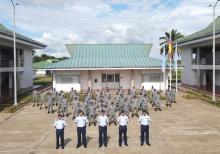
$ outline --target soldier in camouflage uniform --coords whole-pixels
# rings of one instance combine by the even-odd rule
[[[65,95],[64,98],[62,102],[62,106],[61,104],[62,109],[61,112],[62,110],[62,115],[65,116],[69,117],[68,116],[68,101]]]
[[[32,94],[33,107],[36,105],[34,104],[38,105],[38,91],[35,89]]]
[[[158,111],[156,110],[163,111],[161,110],[160,99],[160,95],[158,91],[156,95],[155,107],[155,111]]]
[[[170,106],[170,108],[172,103],[171,98],[171,93],[170,88],[169,86],[166,92],[166,105],[167,107]]]
[[[95,124],[93,125],[96,126],[96,107],[94,102],[92,101],[91,100],[88,108],[89,118],[89,127],[91,124]]]
[[[149,99],[148,101],[147,95],[144,95],[144,97],[142,107],[142,111],[148,111],[148,105]]]
[[[47,96],[48,110],[48,114],[51,113],[53,113],[53,107],[52,94],[49,92]]]
[[[75,97],[73,102],[72,103],[73,107],[72,105],[73,113],[73,118],[71,119],[75,119],[76,116],[77,118],[77,115],[80,109],[80,103],[78,99],[78,97]]]
[[[40,110],[41,110],[44,103],[45,110],[47,108],[46,103],[46,93],[48,92],[43,92],[43,90],[40,94]]]
[[[117,124],[116,114],[114,113],[116,113],[116,109],[113,101],[112,101],[110,106],[108,106],[108,111],[109,123],[109,127],[113,122],[116,126]]]
[[[171,101],[172,103],[176,103],[176,88],[171,88]]]
[[[132,118],[135,114],[138,118],[139,117],[138,112],[138,100],[136,96],[134,96],[133,101],[133,103],[131,107],[132,114]]]

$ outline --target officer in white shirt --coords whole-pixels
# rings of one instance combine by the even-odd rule
[[[55,121],[53,125],[56,129],[56,149],[58,149],[60,145],[59,144],[59,139],[61,139],[61,146],[63,150],[64,148],[64,127],[68,126],[67,125],[66,122],[62,119],[61,114],[58,114],[58,119],[56,120]]]
[[[119,128],[119,145],[121,148],[122,144],[122,134],[124,139],[123,142],[124,140],[124,145],[128,146],[127,141],[127,126],[129,122],[129,119],[127,115],[126,116],[123,110],[121,111],[121,115],[119,116],[117,122],[118,120]]]
[[[145,140],[147,145],[151,146],[149,140],[149,124],[151,120],[151,119],[147,111],[145,110],[144,110],[142,115],[140,116],[138,120],[140,124],[141,136],[141,146],[143,146],[144,142],[144,134],[145,136]]]
[[[77,147],[75,148],[79,148],[82,144],[82,142],[85,148],[87,147],[86,138],[86,125],[88,122],[88,120],[86,116],[84,116],[84,112],[83,111],[79,111],[79,116],[76,117],[75,122],[77,126],[77,134],[78,138]]]
[[[106,113],[104,109],[103,111],[102,109],[101,114],[97,119],[98,125],[99,123],[99,148],[103,146],[103,143],[106,148],[107,146],[107,126],[109,122],[109,119],[106,115]]]

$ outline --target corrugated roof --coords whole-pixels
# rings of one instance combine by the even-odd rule
[[[51,64],[53,63],[49,61],[39,61],[41,62],[37,62],[33,63],[33,69],[42,69],[46,67]]]
[[[197,32],[183,38],[179,40],[178,41],[179,44],[191,41],[198,39],[204,38],[210,36],[214,35],[213,34],[213,21],[209,26],[204,29],[201,30]],[[217,17],[215,21],[216,23],[216,34],[220,34],[220,16],[218,17]]]
[[[47,66],[48,69],[60,69],[81,68],[148,68],[161,67],[161,61],[153,58],[149,58],[149,54],[152,47],[152,44],[69,44],[67,45],[66,45],[72,57],[73,58],[54,63]]]
[[[46,45],[38,42],[25,36],[18,33],[16,33],[16,39],[19,39],[26,42],[31,43],[35,45],[39,46],[43,48],[47,46]],[[0,23],[0,34],[7,35],[5,36],[13,37],[13,31],[10,30],[5,27]]]

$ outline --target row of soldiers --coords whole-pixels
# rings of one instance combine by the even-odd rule
[[[139,111],[148,110],[149,103],[151,104],[155,111],[161,111],[160,97],[160,93],[153,87],[149,95],[143,86],[138,96],[136,90],[134,87],[126,92],[121,86],[116,93],[114,97],[107,87],[105,91],[96,91],[95,95],[93,95],[90,89],[87,90],[84,101],[80,102],[80,95],[77,91],[72,88],[69,93],[69,99],[67,99],[63,91],[59,93],[54,89],[46,91],[39,92],[35,90],[33,92],[33,106],[38,105],[41,110],[44,106],[48,113],[52,113],[55,106],[57,107],[58,113],[62,113],[62,115],[68,116],[68,108],[71,108],[73,114],[72,119],[75,119],[79,111],[83,111],[89,119],[89,125],[93,124],[96,125],[96,118],[104,110],[107,114],[110,120],[109,124],[110,126],[113,122],[116,126],[116,113],[122,110],[128,115],[132,117],[136,116],[139,117]],[[171,105],[175,100],[176,96],[175,89],[169,87],[166,92],[167,101],[166,105],[171,107]]]

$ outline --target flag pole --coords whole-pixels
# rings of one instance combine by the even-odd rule
[[[171,87],[172,76],[172,72],[171,61],[171,55],[170,58],[170,89]]]
[[[166,45],[164,45],[163,50],[163,68],[164,66],[163,71],[164,85],[164,92],[166,92],[166,60],[165,51],[166,53],[165,49]]]
[[[176,67],[175,65],[176,73],[176,93],[178,90],[178,83],[177,79],[179,78],[177,78],[178,72],[178,61],[177,57],[178,59],[177,54],[178,54],[177,51],[178,51],[177,48],[178,44],[177,46],[177,41],[176,44],[176,50],[175,54],[176,58],[175,57],[176,63]]]

